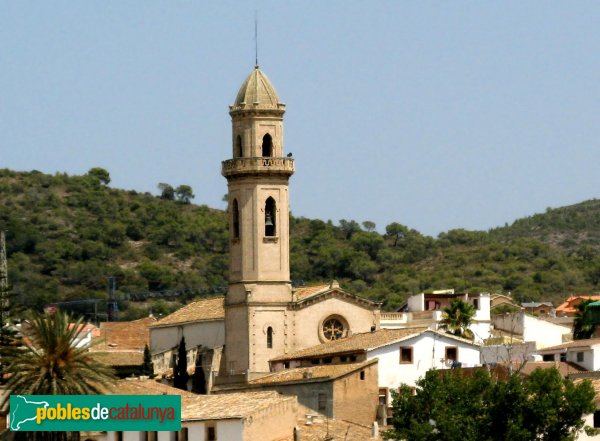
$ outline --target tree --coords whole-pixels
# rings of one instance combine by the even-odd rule
[[[75,346],[82,339],[85,324],[82,319],[73,322],[68,314],[58,311],[52,314],[31,313],[22,324],[25,338],[20,346],[4,358],[8,363],[7,373],[10,377],[5,387],[13,394],[30,395],[64,395],[102,394],[115,380],[112,369],[94,360],[86,348]],[[39,441],[78,441],[80,432],[17,432],[12,435],[15,440]],[[1,406],[7,407],[9,395],[7,395]]]
[[[106,169],[98,167],[92,167],[87,173],[87,175],[95,178],[101,183],[105,185],[108,185],[111,181],[109,172]]]
[[[153,366],[151,354],[148,345],[146,344],[144,348],[143,359],[143,361],[141,369],[141,374],[149,377],[152,378],[155,376]]]
[[[408,228],[396,222],[394,222],[386,226],[386,235],[389,237],[394,238],[394,242],[393,246],[396,247],[398,244],[398,242],[405,238],[408,233]]]
[[[173,191],[175,191],[175,195],[178,201],[183,203],[185,204],[189,204],[190,202],[195,196],[193,193],[192,187],[188,185],[180,185]]]
[[[165,183],[159,183],[157,188],[161,191],[160,198],[166,200],[174,200],[175,196],[175,191],[173,187],[169,184]]]
[[[202,357],[199,352],[196,359],[195,368],[192,378],[192,392],[200,394],[207,394],[206,385],[206,379],[203,368],[201,362]]]
[[[189,376],[187,372],[187,352],[186,348],[185,337],[182,336],[179,344],[178,349],[177,359],[174,371],[174,387],[184,390],[187,390],[187,384]]]
[[[588,312],[588,305],[594,301],[590,299],[581,301],[577,306],[576,314],[574,318],[573,325],[573,339],[575,340],[586,339],[591,338],[594,333],[595,329],[595,323],[591,320],[591,316]]]
[[[432,441],[436,440],[453,441],[535,441],[540,440],[571,441],[584,426],[582,416],[595,410],[594,398],[596,393],[588,380],[575,384],[569,379],[563,379],[557,369],[536,369],[529,377],[524,378],[517,374],[510,375],[505,379],[493,378],[486,369],[479,370],[470,375],[457,370],[443,371],[430,371],[417,382],[417,394],[412,396],[410,388],[403,386],[398,394],[394,394],[393,405],[393,429],[384,436],[397,440]]]
[[[375,230],[376,229],[376,225],[374,222],[370,221],[365,221],[361,223],[363,227],[366,231],[371,232]]]
[[[469,329],[476,312],[474,306],[457,298],[448,307],[444,308],[440,329],[444,329],[448,333],[461,337],[469,338],[473,338],[474,336],[473,332]]]
[[[14,393],[30,395],[35,394],[53,395],[58,394],[99,394],[114,381],[113,371],[107,366],[93,360],[86,347],[75,347],[82,338],[85,324],[81,318],[73,322],[69,314],[58,311],[52,314],[31,313],[22,328],[25,328],[23,346],[7,357],[10,378],[6,387]]]

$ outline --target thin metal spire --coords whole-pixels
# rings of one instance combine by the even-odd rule
[[[257,10],[255,10],[255,35],[255,67],[257,68],[259,67],[258,60],[258,25],[257,14]]]

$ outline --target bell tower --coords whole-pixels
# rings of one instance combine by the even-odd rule
[[[230,242],[229,287],[225,303],[225,356],[226,368],[229,375],[250,374],[254,372],[269,372],[268,360],[284,352],[286,346],[287,306],[292,300],[289,264],[289,205],[288,182],[294,171],[294,160],[283,155],[283,117],[286,107],[280,101],[274,88],[264,73],[256,66],[243,83],[229,112],[232,120],[232,158],[222,162],[222,174],[228,180],[229,224]]]

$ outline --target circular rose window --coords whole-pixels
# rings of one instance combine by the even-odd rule
[[[327,340],[336,340],[345,337],[347,334],[348,329],[340,318],[334,317],[330,317],[323,321],[322,329],[323,337]]]

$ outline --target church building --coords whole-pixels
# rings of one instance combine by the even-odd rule
[[[229,112],[232,121],[231,158],[222,162],[222,174],[228,181],[229,225],[229,287],[224,302],[225,349],[221,375],[240,378],[243,374],[247,381],[269,372],[269,360],[305,348],[358,333],[379,329],[380,317],[380,304],[343,291],[336,282],[326,285],[293,289],[290,278],[289,227],[289,181],[295,170],[294,158],[284,152],[284,106],[266,75],[256,66],[243,83]]]

